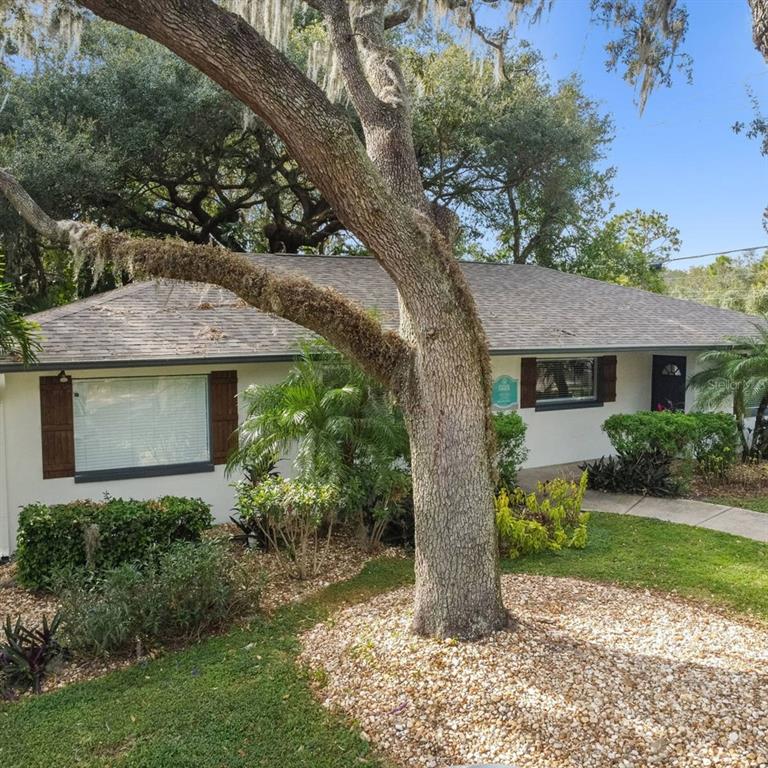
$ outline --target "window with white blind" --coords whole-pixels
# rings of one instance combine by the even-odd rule
[[[598,397],[597,384],[597,364],[595,358],[575,358],[571,359],[536,359],[536,405],[596,402]]]
[[[208,377],[204,375],[169,376],[83,379],[73,379],[74,415],[75,477],[93,473],[123,476],[164,473],[170,467],[179,466],[210,465],[211,459]]]

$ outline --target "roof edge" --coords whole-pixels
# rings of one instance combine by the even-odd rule
[[[48,361],[25,366],[20,363],[0,363],[0,374],[11,373],[69,370],[130,368],[215,364],[291,362],[299,357],[301,352],[279,354],[173,358],[151,358],[122,360],[66,361]],[[676,352],[729,348],[730,344],[720,343],[678,346],[608,346],[493,349],[489,351],[492,357],[511,356],[581,354],[612,352],[651,352],[655,351]]]

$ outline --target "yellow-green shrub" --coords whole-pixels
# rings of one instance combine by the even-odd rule
[[[587,483],[587,473],[583,472],[579,484],[559,478],[546,483],[539,483],[534,492],[526,493],[519,487],[508,493],[505,488],[501,490],[496,500],[496,522],[502,554],[512,558],[545,551],[555,551],[565,548],[583,548],[587,542],[587,527],[590,514],[581,510]]]

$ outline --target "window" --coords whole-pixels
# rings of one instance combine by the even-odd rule
[[[661,376],[669,376],[678,377],[682,376],[682,372],[679,366],[673,363],[667,363],[662,367],[661,372]]]
[[[597,366],[595,358],[578,358],[574,359],[536,359],[536,405],[559,405],[597,402]]]
[[[212,465],[209,410],[208,377],[204,375],[85,379],[73,380],[75,465],[75,476],[84,479],[139,476],[149,474],[168,474],[171,467],[191,471],[208,468]]]

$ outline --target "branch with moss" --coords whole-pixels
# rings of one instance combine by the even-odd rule
[[[14,209],[40,234],[53,243],[70,249],[79,257],[97,265],[109,262],[142,275],[218,285],[232,292],[257,309],[277,315],[321,335],[340,350],[355,359],[367,372],[395,391],[411,361],[411,348],[397,333],[383,329],[379,321],[361,307],[333,289],[319,286],[298,274],[278,273],[252,263],[247,257],[216,246],[192,244],[175,239],[163,240],[133,237],[123,233],[72,220],[56,221],[46,214],[12,175],[0,170],[0,189]]]

